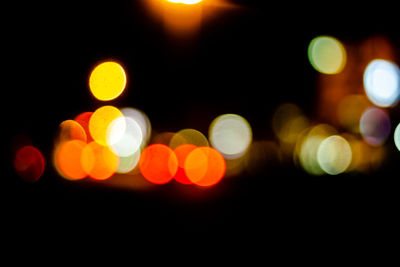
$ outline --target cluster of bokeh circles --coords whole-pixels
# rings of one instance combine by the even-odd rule
[[[52,164],[60,175],[69,180],[80,180],[86,178],[97,180],[107,180],[117,174],[136,178],[140,176],[152,184],[166,184],[173,180],[184,185],[192,184],[203,187],[208,187],[219,183],[223,177],[262,169],[269,163],[279,165],[293,162],[312,175],[336,175],[346,172],[370,173],[380,168],[386,153],[385,144],[392,131],[389,109],[396,106],[400,98],[400,69],[393,60],[369,54],[361,72],[357,72],[361,65],[355,63],[353,54],[358,48],[349,51],[342,42],[331,36],[318,36],[310,41],[307,53],[310,64],[319,74],[319,89],[321,97],[316,102],[322,107],[316,112],[326,115],[322,121],[311,119],[294,103],[284,103],[278,107],[272,117],[271,127],[277,139],[271,140],[254,141],[251,126],[245,118],[236,114],[221,114],[210,123],[208,136],[195,129],[183,129],[177,132],[152,133],[152,127],[148,116],[141,110],[131,107],[118,108],[110,105],[105,105],[93,111],[84,112],[60,123],[52,157]],[[127,75],[122,65],[114,61],[107,61],[99,64],[91,71],[88,86],[92,95],[98,100],[103,102],[114,100],[123,93],[127,85]],[[38,148],[28,145],[15,152],[14,163],[15,170],[24,180],[33,182],[38,180],[45,170],[45,160]],[[372,42],[376,47],[370,51],[386,51],[389,46],[379,39]],[[394,143],[400,151],[400,125],[394,131]]]
[[[380,168],[386,153],[385,144],[392,131],[389,110],[398,104],[400,93],[400,70],[396,63],[391,59],[390,41],[380,37],[367,40],[366,44],[355,47],[348,46],[349,52],[343,43],[331,36],[319,36],[310,41],[308,48],[308,59],[314,69],[319,72],[319,91],[320,99],[317,100],[319,107],[316,112],[324,115],[324,121],[317,122],[305,116],[301,109],[293,103],[286,103],[280,106],[276,111],[273,118],[273,129],[281,144],[283,154],[293,158],[294,162],[312,175],[320,175],[324,174],[335,175],[345,172],[353,172],[368,173]],[[394,142],[400,150],[400,129],[398,125],[394,134]]]
[[[59,126],[53,157],[53,164],[60,175],[68,180],[79,180],[87,177],[97,180],[105,180],[117,173],[126,175],[139,174],[153,184],[164,184],[174,180],[183,184],[193,184],[204,187],[211,186],[217,183],[224,177],[226,170],[225,158],[233,158],[244,154],[250,144],[252,135],[250,127],[246,120],[239,115],[231,114],[225,114],[215,119],[210,126],[210,144],[208,140],[201,132],[194,129],[184,129],[173,134],[164,133],[156,136],[151,140],[151,123],[145,113],[138,109],[130,107],[120,108],[109,105],[105,105],[95,110],[77,114],[76,118],[63,121]],[[108,61],[97,65],[90,74],[89,83],[90,90],[94,97],[101,101],[107,101],[115,99],[123,92],[126,86],[127,76],[123,67],[118,62]]]

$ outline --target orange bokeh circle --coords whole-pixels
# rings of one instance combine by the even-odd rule
[[[105,180],[109,178],[116,173],[119,163],[119,157],[113,153],[109,147],[105,146],[93,141],[85,146],[82,152],[81,162],[83,170],[92,178],[98,180]]]
[[[189,180],[193,183],[197,185],[206,187],[214,185],[218,183],[223,177],[225,173],[226,169],[226,165],[225,161],[223,157],[218,151],[213,148],[209,147],[199,147],[190,152],[185,161],[184,165],[184,169],[187,176]]]
[[[141,173],[145,179],[152,183],[157,184],[163,184],[167,183],[172,180],[176,173],[178,169],[178,160],[175,154],[172,149],[167,146],[163,144],[152,144],[144,149],[141,155],[139,163],[139,168]]]
[[[78,180],[83,178],[87,176],[87,172],[83,168],[81,162],[82,152],[86,145],[86,143],[80,140],[72,140],[62,144],[57,153],[57,158],[58,166],[63,175],[67,178],[73,180]]]
[[[193,182],[189,180],[189,179],[186,174],[184,168],[184,164],[187,157],[193,150],[197,148],[197,146],[196,145],[188,144],[184,144],[175,148],[174,151],[178,161],[178,169],[174,177],[175,180],[180,183],[185,184],[192,184]]]

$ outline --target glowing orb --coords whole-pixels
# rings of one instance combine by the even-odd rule
[[[94,68],[90,75],[89,82],[89,86],[91,91],[95,98],[99,100],[106,101],[114,99],[118,97],[122,93],[125,88],[126,84],[126,75],[124,70],[121,65],[115,62],[105,62],[100,64]]]
[[[300,164],[307,173],[314,175],[321,175],[325,173],[325,172],[320,166],[318,162],[318,150],[320,145],[323,140],[329,136],[336,134],[336,130],[331,126],[327,124],[320,124],[315,126],[309,130],[302,134],[297,146],[296,156],[298,156]]]
[[[134,120],[140,127],[142,133],[141,148],[144,148],[147,144],[150,138],[151,134],[151,125],[150,121],[148,117],[145,113],[140,110],[133,108],[122,108],[121,111],[126,118],[129,118]]]
[[[396,128],[394,134],[394,141],[397,149],[400,150],[400,123],[399,123]]]
[[[81,161],[82,167],[85,172],[92,178],[98,180],[103,180],[107,179],[116,173],[119,163],[119,157],[112,152],[107,146],[104,146],[96,142],[91,142],[85,146],[82,152]]]
[[[378,146],[384,143],[390,133],[391,125],[390,120],[386,112],[381,109],[374,107],[372,107],[365,110],[360,120],[360,131],[365,141],[371,145]]]
[[[35,182],[39,180],[43,173],[45,169],[45,161],[43,156],[41,152],[36,148],[30,145],[26,145],[19,149],[15,155],[14,160],[14,167],[17,173],[24,181],[29,182]]]
[[[108,126],[107,142],[110,146],[114,153],[121,157],[127,157],[137,152],[139,149],[142,142],[142,135],[141,128],[137,122],[133,119],[128,117],[118,117]]]
[[[341,42],[334,38],[329,36],[320,36],[313,39],[310,43],[308,49],[308,57],[311,64],[316,70],[324,74],[335,74],[340,72],[344,67],[346,63],[347,58],[345,49]]]
[[[324,139],[320,144],[318,150],[317,155],[317,159],[320,166],[325,172],[331,175],[336,175],[341,173],[345,171],[349,166],[352,160],[352,151],[350,145],[347,140],[342,137],[337,135],[333,135]]]
[[[87,176],[87,174],[82,166],[81,160],[82,152],[87,143],[80,140],[72,140],[62,144],[57,153],[57,162],[62,175],[66,178],[72,180],[76,180],[81,179]]]
[[[209,131],[210,141],[212,146],[220,152],[221,152],[224,157],[228,159],[232,159],[241,157],[247,150],[251,143],[252,139],[252,131],[249,123],[242,117],[238,115],[232,114],[226,114],[218,117],[213,121],[210,127]]]
[[[175,148],[174,151],[178,161],[178,169],[174,177],[175,180],[180,183],[185,184],[192,184],[192,183],[187,176],[185,172],[184,165],[188,155],[195,149],[197,148],[197,146],[192,144],[182,144]]]
[[[226,169],[226,165],[225,161],[223,157],[218,151],[213,148],[209,147],[199,147],[190,152],[185,161],[184,168],[186,174],[189,180],[195,184],[199,186],[206,187],[214,185],[218,183],[223,177],[225,173]]]
[[[367,95],[370,100],[376,105],[382,107],[387,107],[395,105],[398,102],[400,93],[400,77],[399,79],[400,72],[399,68],[395,63],[384,60],[378,59],[370,62],[365,70],[363,79],[364,83],[364,88]]]
[[[167,183],[172,180],[176,173],[178,168],[178,161],[176,156],[172,149],[167,146],[163,144],[153,144],[143,149],[141,157],[139,163],[139,168],[141,173],[145,179],[152,183],[157,184],[163,184]]]
[[[87,139],[86,133],[83,127],[77,122],[73,120],[65,120],[59,125],[58,142],[59,143],[68,142],[66,141],[75,140],[80,140],[86,143]]]
[[[92,137],[95,141],[102,145],[111,145],[120,139],[114,135],[112,139],[108,138],[110,133],[108,129],[110,125],[114,120],[118,118],[123,117],[123,115],[120,110],[112,106],[104,106],[97,109],[92,115],[89,122],[89,130]],[[120,133],[124,131],[124,124],[121,120],[118,126],[123,128]]]

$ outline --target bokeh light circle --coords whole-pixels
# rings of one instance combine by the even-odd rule
[[[187,176],[184,167],[186,165],[184,165],[188,155],[195,149],[197,148],[197,146],[192,144],[182,144],[175,148],[174,151],[178,161],[178,169],[174,177],[175,180],[180,183],[185,184],[192,184],[192,183]]]
[[[141,128],[137,122],[133,119],[128,117],[118,117],[109,125],[107,135],[107,142],[114,153],[121,157],[127,157],[133,154],[139,150],[142,142],[142,133]]]
[[[218,183],[224,177],[226,170],[226,164],[225,160],[221,154],[215,149],[211,147],[199,147],[190,152],[185,161],[184,165],[184,169],[187,176],[190,181],[199,186],[206,187],[214,185]]]
[[[344,47],[341,42],[334,38],[330,36],[318,36],[311,41],[308,48],[308,57],[311,64],[316,70],[324,74],[336,74],[342,71],[346,63],[347,58],[346,51]]]
[[[105,180],[109,178],[116,173],[119,165],[119,157],[112,152],[108,146],[104,146],[94,141],[85,146],[82,152],[81,161],[82,167],[85,172],[92,178],[96,180]]]
[[[88,141],[87,140],[87,136],[85,131],[83,127],[77,122],[73,120],[66,120],[59,124],[58,133],[58,143],[63,143],[72,140],[80,140],[84,142]]]
[[[321,142],[318,148],[317,157],[318,162],[320,167],[328,174],[332,175],[336,175],[341,173],[345,171],[349,166],[352,160],[352,151],[350,145],[347,140],[342,137],[337,135],[333,135],[326,138]]]
[[[144,148],[147,144],[150,138],[151,134],[151,124],[149,119],[147,115],[142,111],[138,109],[134,108],[127,107],[121,109],[122,114],[127,118],[131,118],[131,119],[135,120],[140,127],[142,133],[141,148]]]
[[[163,144],[153,144],[143,149],[139,162],[139,168],[141,173],[145,179],[152,183],[157,184],[163,184],[167,183],[171,181],[175,175],[178,169],[178,161],[176,156],[172,149],[167,146]]]
[[[106,101],[114,99],[118,97],[122,93],[125,88],[126,84],[126,75],[124,70],[122,66],[116,62],[108,61],[109,62],[104,62],[96,66],[93,70],[90,75],[89,82],[89,86],[92,93],[98,100]]]
[[[396,147],[400,152],[400,122],[395,129],[394,134],[394,142]]]
[[[360,131],[365,141],[371,145],[376,146],[382,145],[390,134],[391,124],[390,119],[386,112],[379,108],[375,107],[371,107],[366,109],[361,117],[360,122]]]
[[[58,166],[64,177],[71,180],[76,180],[81,179],[87,176],[87,174],[83,168],[81,162],[82,152],[87,143],[80,140],[70,140],[70,141],[63,143],[59,149],[57,153],[57,160]]]
[[[27,145],[20,148],[16,153],[14,159],[14,168],[17,173],[24,181],[29,182],[34,182],[38,181],[43,174],[45,169],[45,160],[43,154],[35,147],[31,145]]]
[[[233,159],[241,157],[248,149],[252,141],[252,131],[250,125],[247,120],[240,116],[235,114],[225,114],[218,117],[211,123],[209,131],[209,136],[212,147],[213,147],[222,153],[223,157],[229,159]]]
[[[108,139],[109,131],[109,126],[114,120],[123,116],[122,112],[118,108],[111,106],[102,106],[95,111],[90,118],[89,123],[89,130],[92,137],[96,142],[102,145],[111,145],[119,139],[115,135],[113,139]],[[121,129],[122,133],[125,129],[124,121],[120,121],[118,125]]]
[[[377,59],[370,62],[365,70],[363,79],[365,92],[370,100],[376,105],[382,107],[389,107],[394,105],[398,102],[400,94],[400,72],[399,68],[395,63],[385,60]]]

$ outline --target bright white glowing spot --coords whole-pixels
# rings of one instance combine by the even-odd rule
[[[110,146],[112,151],[116,154],[121,157],[127,157],[133,154],[139,150],[142,140],[142,133],[141,129],[139,125],[136,121],[131,118],[127,117],[119,117],[112,122],[109,127],[107,132],[109,132],[107,142]]]
[[[366,109],[360,120],[360,131],[363,137],[367,143],[374,146],[378,146],[384,143],[390,133],[391,124],[389,117],[386,112],[381,109],[374,107]]]
[[[400,91],[400,77],[399,79],[400,72],[399,67],[395,64],[391,62],[384,60],[377,59],[370,62],[365,70],[363,79],[364,83],[364,87],[367,95],[370,100],[376,105],[382,107],[387,107],[395,105],[399,99]]]
[[[147,145],[148,140],[150,139],[151,133],[151,126],[150,121],[146,114],[139,110],[134,108],[125,108],[121,109],[122,114],[127,118],[130,118],[134,120],[140,127],[142,134],[142,138],[140,146],[143,148]]]
[[[232,159],[237,158],[243,155],[247,150],[252,140],[252,131],[250,126],[248,122],[242,117],[238,115],[232,114],[226,114],[218,117],[213,121],[210,127],[209,131],[210,141],[212,146],[220,152],[221,152],[224,157],[228,159]]]
[[[400,123],[399,123],[396,128],[394,134],[394,141],[396,146],[399,151],[400,149]]]
[[[316,70],[322,73],[327,74],[335,74],[340,72],[344,67],[346,63],[347,58],[345,49],[341,42],[334,38],[329,36],[320,36],[313,39],[310,43],[308,49],[308,57],[311,64]]]
[[[350,145],[347,140],[342,137],[337,135],[333,135],[323,140],[319,146],[317,154],[317,159],[320,166],[327,174],[334,175],[340,174],[346,170],[350,164],[352,159],[352,153]]]

